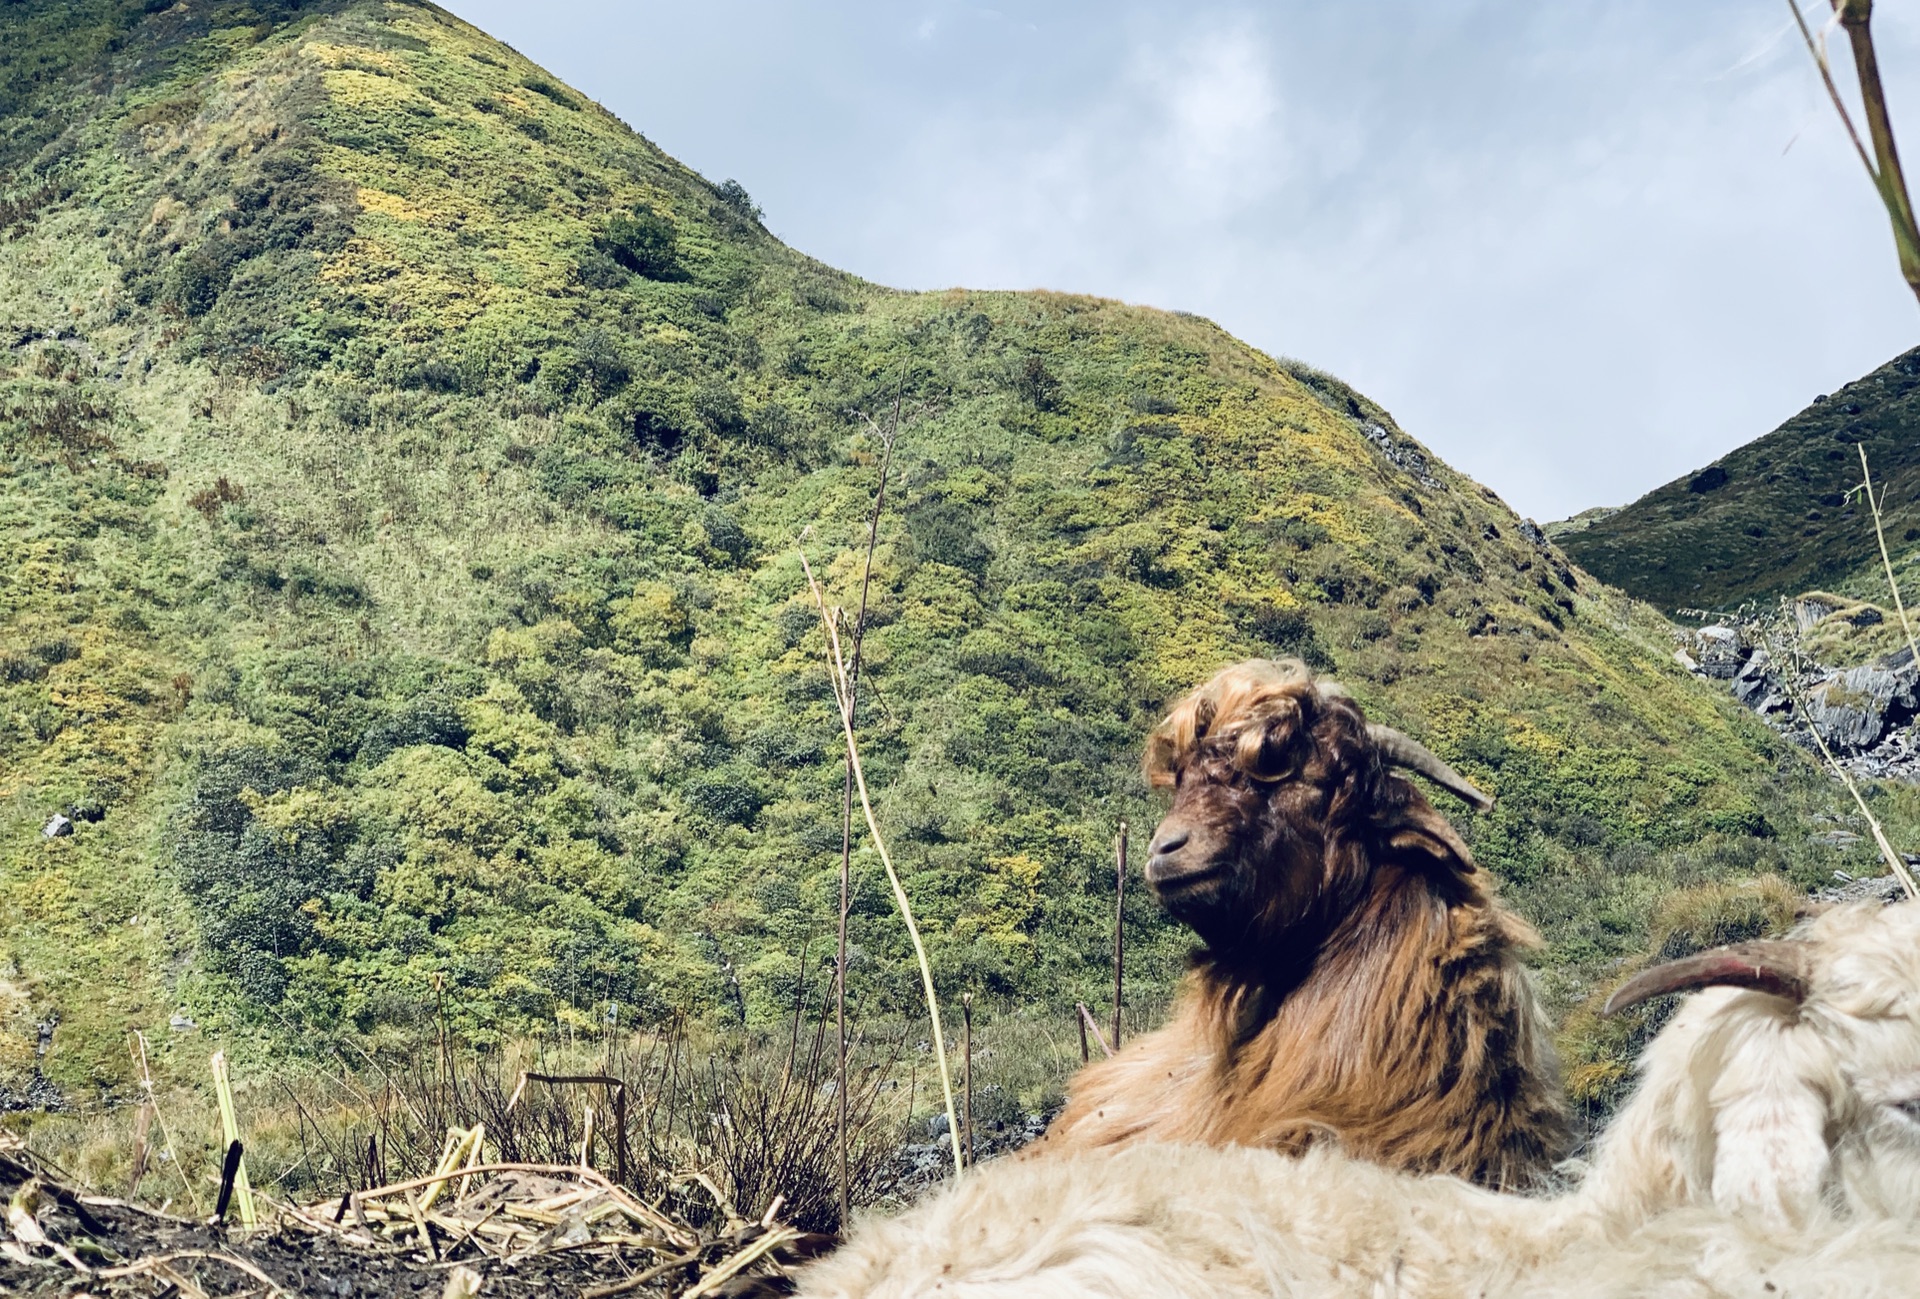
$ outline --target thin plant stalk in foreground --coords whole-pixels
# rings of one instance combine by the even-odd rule
[[[841,1223],[849,1221],[850,1191],[847,1154],[847,1070],[846,989],[852,836],[853,767],[849,757],[843,788],[843,839],[839,878],[839,896],[834,993],[836,1032],[836,1108],[837,1188]],[[847,710],[850,715],[857,712],[864,635],[877,533],[889,478],[892,452],[898,435],[902,392],[897,388],[887,433],[882,438],[884,450],[877,490],[869,524],[857,616],[853,627],[851,663],[847,675]]]
[[[800,559],[826,634],[829,669],[841,717],[847,752],[864,818],[915,950],[932,1031],[934,1053],[939,1069],[957,1180],[963,1175],[963,1155],[950,1069],[945,1050],[938,1000],[925,947],[911,909],[910,900],[890,858],[871,805],[853,727],[851,685],[841,647],[836,620],[829,612],[821,589],[802,550]]]
[[[1920,235],[1896,147],[1871,32],[1872,0],[1830,0],[1835,22],[1846,31],[1859,82],[1861,100],[1874,152],[1870,158],[1835,82],[1825,48],[1824,30],[1817,40],[1807,25],[1796,0],[1788,0],[1792,15],[1853,146],[1888,213],[1902,275],[1916,296],[1920,298]]]
[[[1871,830],[1875,843],[1892,872],[1900,881],[1909,898],[1920,898],[1920,889],[1901,855],[1893,848],[1881,824],[1869,808],[1853,779],[1829,748],[1801,698],[1798,688],[1790,679],[1793,674],[1791,668],[1781,676],[1782,685],[1829,767],[1842,781]],[[1770,657],[1779,662],[1778,648],[1769,643],[1767,647]]]
[[[1116,891],[1114,925],[1114,977],[1112,1027],[1112,1047],[1117,1051],[1121,1045],[1124,978],[1124,894],[1128,853],[1129,824],[1124,818],[1120,821],[1116,844]]]
[[[1857,443],[1856,448],[1860,457],[1863,473],[1862,492],[1870,508],[1880,552],[1892,597],[1906,637],[1912,662],[1916,672],[1920,672],[1920,647],[1916,646],[1914,634],[1898,586],[1884,534],[1880,497],[1876,495],[1872,482],[1868,459],[1863,443]]]

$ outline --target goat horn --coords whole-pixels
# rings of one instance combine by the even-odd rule
[[[1718,948],[1664,963],[1641,972],[1614,991],[1601,1012],[1607,1017],[1657,996],[1717,986],[1730,986],[1757,990],[1798,1003],[1807,997],[1813,970],[1805,944],[1781,940],[1760,940]]]
[[[1369,724],[1368,729],[1370,738],[1382,758],[1391,765],[1407,769],[1422,775],[1484,813],[1492,808],[1493,800],[1474,786],[1450,766],[1423,745],[1395,729],[1379,724]]]

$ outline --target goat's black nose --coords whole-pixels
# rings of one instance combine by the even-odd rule
[[[1177,851],[1189,841],[1190,833],[1187,829],[1171,829],[1158,833],[1150,846],[1150,853],[1154,856],[1163,856]]]

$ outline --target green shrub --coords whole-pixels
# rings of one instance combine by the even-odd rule
[[[207,251],[198,249],[177,256],[166,274],[159,300],[190,318],[202,317],[213,308],[228,284],[231,273],[227,265]]]
[[[306,905],[341,883],[333,861],[353,837],[349,823],[297,834],[262,824],[254,814],[261,798],[290,790],[310,778],[313,770],[293,756],[256,746],[242,746],[213,753],[202,760],[194,787],[178,819],[174,853],[177,877],[198,921],[203,948],[212,967],[232,975],[243,992],[264,1004],[278,1002],[288,982],[282,960],[304,954],[318,936]]]
[[[630,213],[613,216],[597,242],[598,248],[620,266],[653,280],[671,280],[679,277],[680,271],[677,255],[677,235],[673,222],[646,207],[638,206]]]
[[[695,777],[682,787],[682,794],[695,810],[715,820],[731,824],[750,825],[764,805],[764,798],[751,779],[741,773],[717,771]]]
[[[721,183],[715,190],[716,195],[729,211],[747,221],[759,222],[765,213],[752,199],[748,192],[740,182],[730,178]]]

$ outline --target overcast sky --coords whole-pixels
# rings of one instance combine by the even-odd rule
[[[1920,308],[1899,278],[1884,217],[1831,112],[1783,0],[1354,0],[1250,4],[1189,0],[1040,0],[989,7],[956,0],[713,0],[672,4],[585,0],[451,0],[451,9],[533,58],[711,179],[740,179],[781,239],[826,262],[896,287],[1054,288],[1197,312],[1266,351],[1298,357],[1342,376],[1390,409],[1409,432],[1543,522],[1594,505],[1623,503],[1767,431],[1812,399],[1920,342]],[[1881,0],[1874,21],[1894,115],[1920,155],[1920,0]]]

